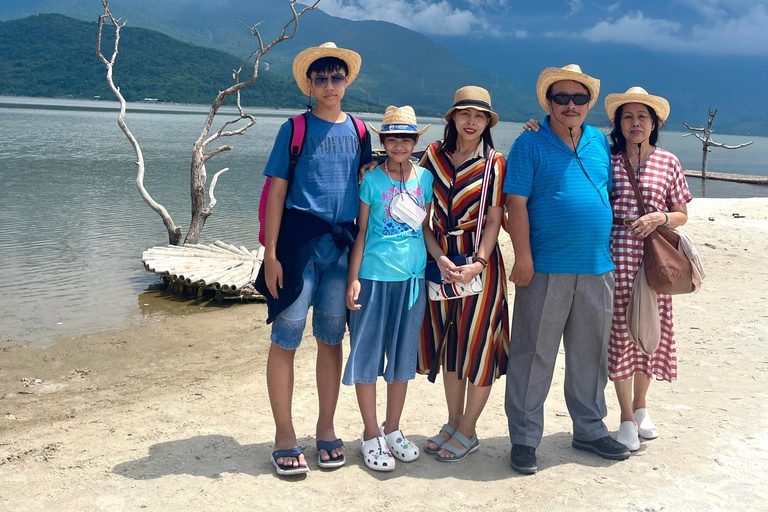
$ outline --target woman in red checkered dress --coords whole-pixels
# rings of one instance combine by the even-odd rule
[[[652,439],[658,436],[658,430],[650,419],[646,407],[646,396],[652,379],[671,381],[676,380],[677,370],[671,296],[663,294],[657,296],[661,326],[661,341],[657,350],[650,356],[644,355],[629,338],[626,314],[631,288],[643,258],[643,239],[660,226],[679,227],[687,221],[687,204],[692,198],[680,163],[674,155],[656,146],[659,128],[669,116],[669,104],[664,98],[650,95],[641,87],[634,87],[623,94],[611,94],[606,99],[606,111],[614,126],[610,135],[613,173],[613,189],[610,196],[615,219],[611,235],[610,249],[615,266],[615,280],[614,313],[608,351],[609,377],[614,383],[621,411],[621,425],[617,440],[633,451],[640,448],[639,438]],[[624,155],[628,156],[640,188],[647,213],[641,217],[636,197],[623,164]]]

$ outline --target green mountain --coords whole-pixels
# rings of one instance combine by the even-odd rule
[[[85,22],[57,14],[44,14],[0,23],[0,94],[59,97],[90,98],[94,96],[113,98],[105,79],[105,69],[95,53],[97,26],[92,22]],[[213,101],[218,91],[232,84],[231,71],[240,67],[241,59],[221,51],[187,44],[155,31],[127,26],[122,30],[120,49],[114,72],[115,81],[128,101],[136,101],[148,97],[170,102],[207,104]],[[242,103],[247,106],[264,107],[301,108],[306,102],[293,80],[261,68],[256,84],[242,92]],[[378,111],[382,109],[375,104],[352,97],[345,99],[345,108],[354,111]],[[105,27],[102,51],[109,57],[114,45],[114,30]],[[251,68],[244,70],[242,76],[247,77]]]
[[[482,66],[486,73],[480,73],[460,60],[443,46],[422,35],[391,23],[371,21],[352,21],[331,16],[319,10],[306,13],[301,19],[296,39],[279,44],[265,57],[272,71],[290,78],[292,58],[302,49],[329,41],[359,52],[363,59],[363,68],[348,94],[382,106],[411,104],[419,115],[441,115],[452,103],[454,91],[461,86],[472,84],[486,87],[491,92],[495,109],[503,120],[527,119],[540,111],[532,89],[520,90],[503,79],[499,80],[495,66]],[[237,20],[249,25],[264,21],[260,28],[266,41],[274,38],[290,18],[289,2],[285,0],[145,0],[111,0],[110,5],[114,13],[128,22],[128,27],[144,27],[160,31],[175,38],[201,46],[216,48],[238,56],[248,55],[256,46],[255,38]],[[94,20],[102,12],[98,0],[0,0],[0,19],[9,19],[44,12],[57,12],[76,17]],[[354,110],[346,103],[345,108]]]

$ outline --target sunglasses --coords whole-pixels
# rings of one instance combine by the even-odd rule
[[[327,85],[329,78],[334,86],[339,86],[345,83],[347,77],[342,74],[334,74],[329,77],[328,75],[316,75],[313,80],[314,86],[319,88]]]
[[[550,96],[550,99],[559,105],[568,105],[571,100],[576,105],[584,105],[588,103],[590,98],[587,94],[572,94],[558,93]]]

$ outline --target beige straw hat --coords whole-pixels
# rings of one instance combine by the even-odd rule
[[[549,104],[547,93],[551,85],[559,81],[569,80],[578,82],[584,85],[589,92],[590,98],[587,108],[591,109],[596,103],[599,95],[600,85],[600,80],[592,77],[583,73],[579,65],[575,64],[570,64],[560,68],[551,67],[543,70],[538,79],[537,84],[537,94],[540,105],[546,112],[550,113]]]
[[[372,131],[378,134],[394,134],[396,133],[421,135],[427,131],[431,125],[430,124],[419,130],[417,124],[417,119],[414,110],[411,106],[396,107],[391,105],[387,107],[382,121],[381,130],[376,129],[370,122],[368,124]]]
[[[317,60],[326,57],[335,57],[345,62],[348,69],[348,84],[352,83],[358,75],[361,65],[361,58],[359,54],[351,50],[339,48],[332,42],[327,42],[317,47],[311,47],[304,50],[297,55],[293,62],[293,74],[297,84],[301,91],[307,96],[311,96],[311,90],[308,84],[306,73],[311,64]]]
[[[445,115],[445,120],[450,121],[452,115],[455,110],[460,109],[474,108],[481,111],[488,112],[491,117],[490,127],[496,126],[498,119],[498,115],[492,110],[491,103],[491,98],[489,93],[486,89],[476,86],[465,86],[456,91],[454,99],[454,103],[450,110]]]
[[[663,124],[668,118],[670,111],[670,107],[668,101],[663,97],[651,95],[644,89],[638,86],[635,86],[628,89],[625,93],[621,94],[616,93],[608,95],[605,100],[605,109],[612,124],[614,124],[614,120],[617,109],[622,105],[630,103],[639,103],[653,108],[658,118],[659,125]]]

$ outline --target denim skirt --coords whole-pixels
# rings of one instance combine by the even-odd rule
[[[418,279],[418,296],[412,307],[408,308],[411,286],[409,280],[388,282],[360,279],[361,289],[357,303],[361,305],[361,309],[350,311],[350,332],[351,348],[342,381],[346,386],[358,383],[375,383],[379,376],[383,376],[386,382],[404,382],[415,378],[417,362],[418,337],[424,318],[426,302],[425,279]]]

